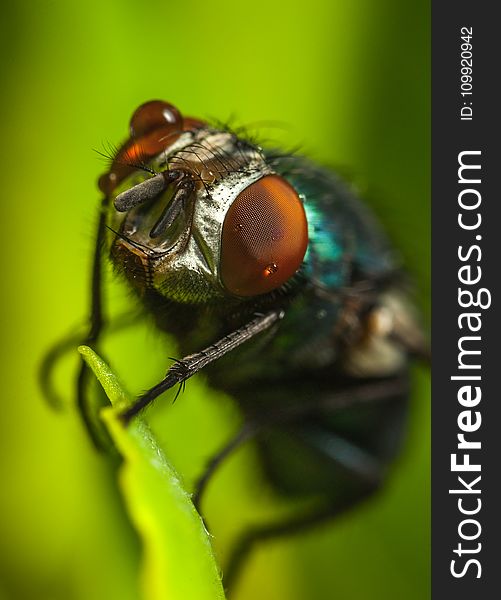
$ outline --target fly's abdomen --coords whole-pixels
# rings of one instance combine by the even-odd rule
[[[332,498],[339,496],[339,501],[358,496],[364,488],[377,486],[384,477],[401,444],[407,415],[407,373],[400,374],[398,381],[394,378],[380,378],[367,380],[362,384],[356,379],[341,376],[331,378],[325,373],[321,376],[298,380],[293,377],[275,382],[257,382],[232,392],[249,422],[265,421],[267,425],[258,440],[258,449],[267,475],[275,488],[286,495],[303,496],[328,495]]]

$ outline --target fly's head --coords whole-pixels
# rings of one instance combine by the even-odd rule
[[[269,293],[282,287],[295,275],[303,261],[308,241],[308,229],[303,205],[295,189],[282,177],[274,172],[260,148],[226,130],[211,127],[200,120],[183,117],[175,107],[162,101],[151,101],[139,107],[131,117],[129,138],[115,156],[108,172],[99,180],[99,186],[109,200],[108,220],[111,255],[114,263],[140,292],[152,287],[165,297],[181,302],[196,303],[215,301],[230,297],[243,300]]]

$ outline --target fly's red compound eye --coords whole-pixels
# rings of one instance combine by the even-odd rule
[[[183,119],[176,107],[166,102],[158,100],[154,100],[145,103],[138,108],[131,117],[130,124],[130,134],[132,138],[139,138],[155,130],[162,129],[167,129],[173,131],[181,131],[183,127]]]
[[[130,121],[130,137],[118,152],[109,171],[100,178],[98,184],[101,190],[106,194],[110,194],[119,183],[136,168],[136,164],[144,162],[163,151],[168,145],[173,143],[182,132],[184,126],[183,117],[176,107],[159,99],[142,104],[133,114]]]
[[[131,144],[127,150],[127,159],[132,163],[139,156],[150,157],[164,150],[167,145],[174,142],[183,129],[183,118],[177,108],[166,102],[158,100],[143,103],[133,114],[130,121],[130,134]]]
[[[307,222],[303,206],[295,189],[284,179],[277,175],[268,175],[252,184],[239,194],[229,209],[223,224],[221,258],[221,278],[224,285],[230,293],[240,296],[253,296],[266,293],[281,286],[299,269],[306,251],[308,240]]]
[[[107,195],[111,194],[117,185],[126,177],[137,168],[137,164],[144,163],[164,150],[168,146],[174,143],[184,131],[199,129],[205,125],[202,121],[190,117],[184,118],[175,106],[159,99],[143,103],[133,114],[130,121],[130,137],[120,149],[116,156],[108,172],[101,176],[98,183],[100,189]]]

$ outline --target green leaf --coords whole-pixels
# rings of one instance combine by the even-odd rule
[[[138,416],[126,428],[119,418],[120,410],[131,403],[115,375],[104,361],[88,347],[80,346],[79,351],[91,368],[111,401],[112,407],[103,409],[102,417],[108,428],[111,436],[124,461],[119,474],[119,482],[129,515],[142,540],[144,550],[141,577],[141,588],[143,597],[148,600],[206,600],[225,599],[220,576],[208,535],[188,493],[183,489],[178,476],[158,445],[146,423]]]

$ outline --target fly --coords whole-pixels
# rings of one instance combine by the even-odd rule
[[[195,486],[194,503],[200,511],[204,490],[221,464],[235,449],[252,440],[257,446],[264,471],[276,490],[291,497],[316,497],[317,507],[281,522],[270,523],[242,534],[223,576],[227,587],[233,582],[250,550],[261,540],[297,532],[331,519],[370,496],[383,482],[387,468],[397,452],[406,416],[409,365],[412,357],[428,358],[428,350],[394,252],[369,210],[337,175],[300,156],[283,156],[264,149],[229,130],[186,116],[164,101],[150,101],[137,108],[131,119],[129,136],[98,183],[103,195],[94,258],[90,327],[85,343],[96,345],[102,332],[102,262],[106,253],[162,329],[174,335],[182,354],[159,383],[138,398],[122,415],[125,424],[167,390],[180,386],[202,369],[211,385],[232,395],[244,416],[241,428],[211,460]],[[82,362],[77,388],[78,405],[91,435],[97,440],[96,425],[87,396],[88,369]],[[47,391],[50,367],[67,342],[56,348],[44,363],[43,380]]]

